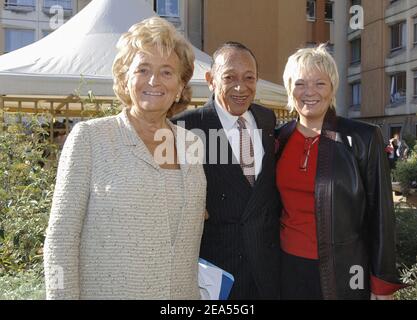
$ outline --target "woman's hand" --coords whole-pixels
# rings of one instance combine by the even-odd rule
[[[394,300],[393,295],[376,295],[372,293],[371,294],[371,300]]]

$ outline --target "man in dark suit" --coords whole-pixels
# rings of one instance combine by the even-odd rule
[[[205,142],[206,158],[204,168],[207,179],[207,213],[201,247],[200,257],[231,273],[235,280],[229,299],[279,299],[279,216],[277,192],[275,185],[274,130],[276,119],[273,111],[252,103],[255,97],[258,75],[256,59],[252,52],[242,44],[229,41],[214,52],[212,70],[205,75],[213,96],[204,107],[182,113],[173,119],[178,125],[182,125],[191,130],[197,128]]]

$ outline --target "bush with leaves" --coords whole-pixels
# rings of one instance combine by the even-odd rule
[[[414,135],[407,133],[403,136],[403,140],[405,141],[409,148],[408,154],[410,154],[414,148],[416,144],[416,137]]]
[[[417,263],[413,265],[414,266],[404,268],[401,273],[401,278],[403,282],[404,283],[408,285],[409,286],[405,288],[398,291],[395,295],[395,299],[400,300],[417,300]]]
[[[56,176],[58,153],[58,148],[48,140],[49,133],[38,119],[51,117],[47,115],[31,116],[25,115],[28,120],[25,125],[19,123],[9,124],[0,123],[3,129],[0,133],[0,276],[7,274],[15,274],[28,270],[36,270],[42,273],[43,255],[43,244],[45,237],[45,232],[48,222]],[[79,98],[87,107],[90,103],[96,108],[95,117],[103,117],[118,114],[121,108],[120,104],[116,101],[106,105],[97,103],[93,93],[89,92],[88,98],[84,99]]]
[[[417,255],[417,210],[409,208],[403,208],[397,205],[395,209],[396,225],[396,234],[397,252],[398,256],[397,259],[399,264],[404,266],[409,267],[417,263],[416,259]]]
[[[408,194],[411,188],[417,187],[417,145],[416,145],[410,155],[408,159],[404,160],[397,160],[395,169],[392,172],[394,180],[399,182],[402,190],[404,194]]]
[[[48,134],[37,119],[33,117],[28,124],[13,124],[3,125],[3,129],[0,133],[0,276],[7,273],[12,274],[31,269],[42,270],[42,251],[45,230],[48,220],[56,173],[57,148],[49,142]]]

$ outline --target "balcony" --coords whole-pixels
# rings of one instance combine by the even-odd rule
[[[9,1],[5,1],[4,9],[7,10],[18,13],[24,13],[28,12],[35,11],[36,7],[35,2],[34,0],[7,0]]]

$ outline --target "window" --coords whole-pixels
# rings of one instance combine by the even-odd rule
[[[361,84],[362,83],[359,82],[351,84],[351,94],[352,92],[351,101],[351,107],[360,106],[361,102]]]
[[[315,20],[316,18],[316,1],[314,0],[307,0],[307,19],[310,20]]]
[[[15,29],[5,29],[5,52],[10,52],[30,44],[34,42],[35,40],[35,31],[33,30]]]
[[[44,0],[44,8],[49,8],[56,5],[60,6],[65,10],[72,10],[72,0]]]
[[[179,17],[179,1],[177,0],[157,0],[156,3],[156,11],[160,16],[165,17]]]
[[[392,75],[391,74],[390,80],[391,78],[390,99],[391,103],[401,103],[405,102],[406,98],[406,72],[399,72],[399,73]]]
[[[406,46],[406,24],[405,22],[400,22],[391,26],[391,52],[401,49]]]
[[[15,10],[17,9],[21,9],[24,11],[31,11],[35,9],[35,0],[6,0],[5,3],[5,9]]]
[[[361,61],[361,38],[356,38],[358,39],[355,39],[350,42],[351,48],[351,64],[360,63]]]
[[[413,94],[414,98],[417,98],[417,70],[415,70],[413,71],[414,85],[414,89]]]
[[[326,0],[325,5],[325,20],[328,21],[333,21],[333,1]]]
[[[417,45],[417,17],[414,17],[413,22],[413,41],[414,45]]]

